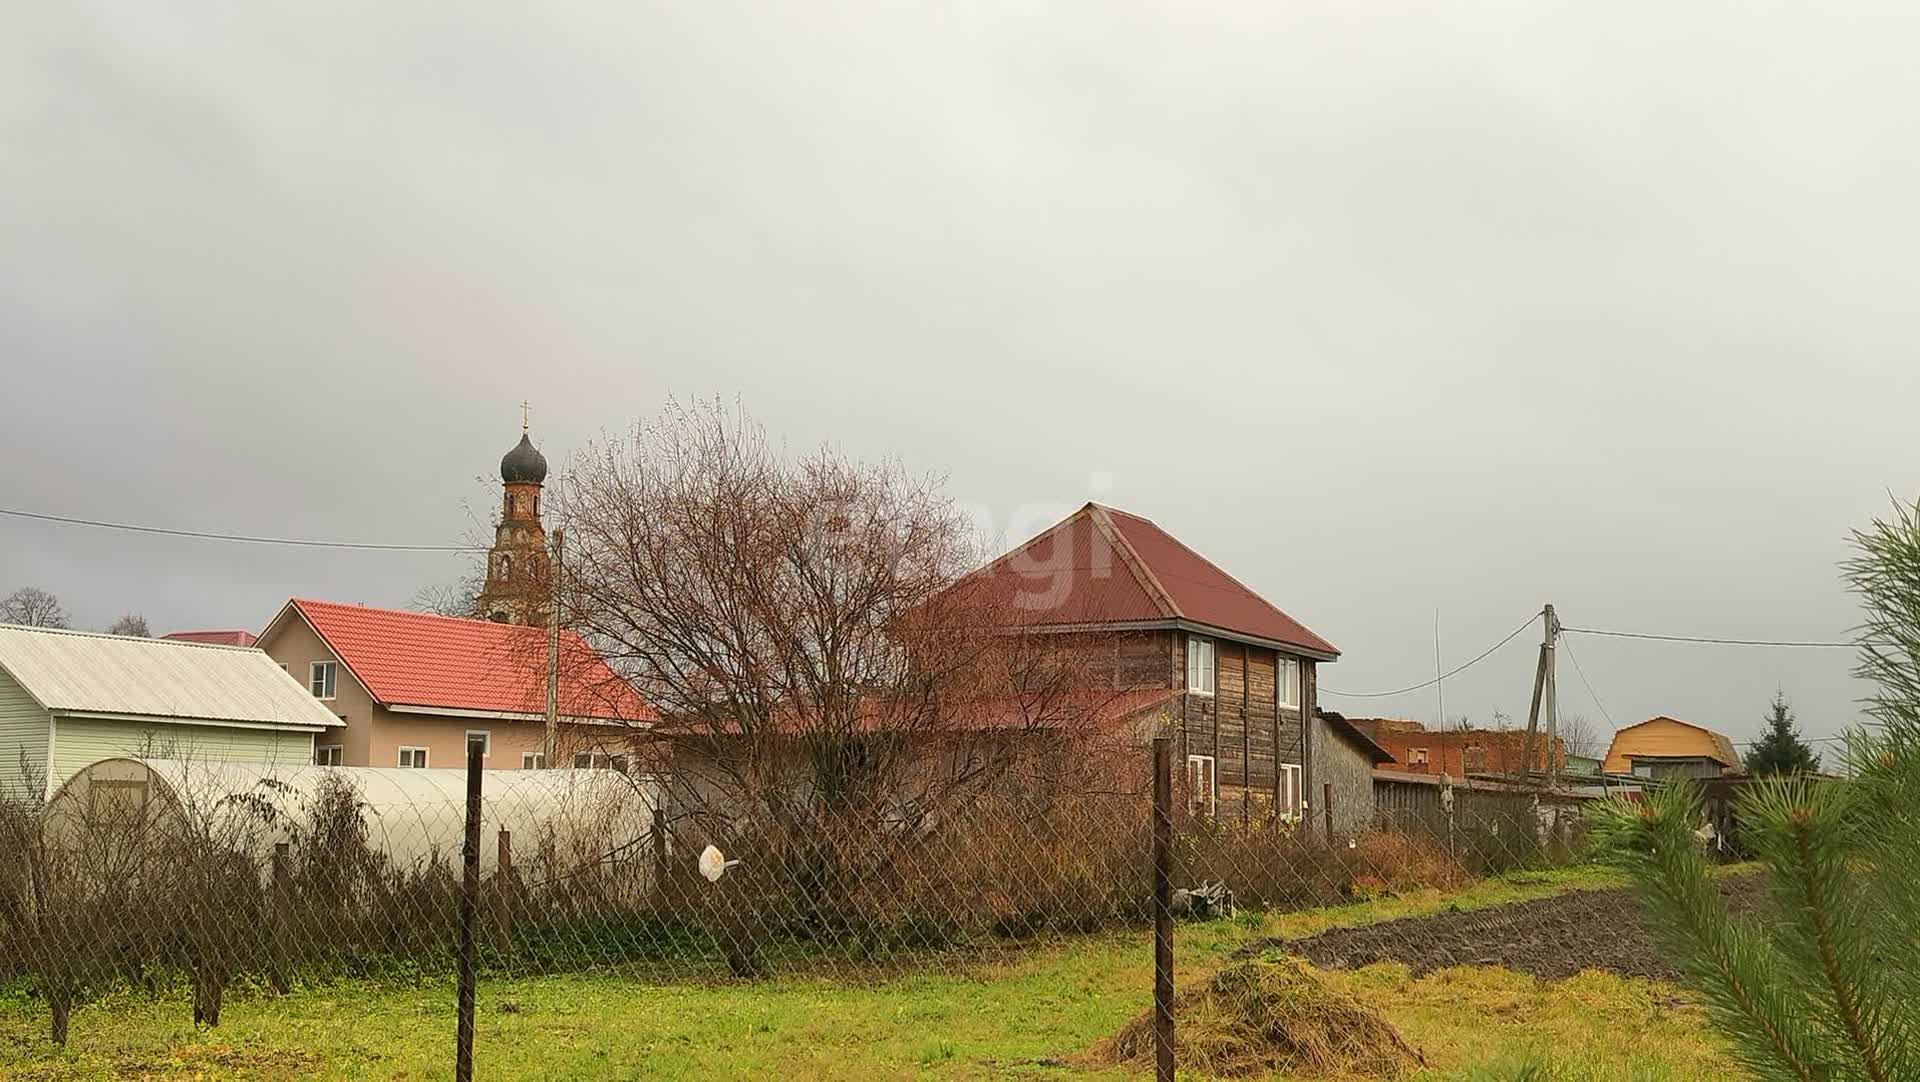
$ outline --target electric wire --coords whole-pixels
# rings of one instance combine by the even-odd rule
[[[1509,634],[1470,660],[1447,672],[1412,686],[1389,691],[1358,693],[1340,691],[1328,688],[1318,689],[1324,694],[1350,698],[1379,698],[1395,696],[1421,690],[1433,686],[1462,672],[1488,657],[1509,643],[1542,617],[1543,611],[1532,614]]]
[[[39,521],[128,532],[240,543],[318,548],[379,551],[442,552],[468,552],[485,551],[481,546],[386,543],[258,536],[178,529],[137,524],[63,516],[0,507],[0,515]]]

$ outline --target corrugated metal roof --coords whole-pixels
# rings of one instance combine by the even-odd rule
[[[241,722],[309,726],[340,726],[344,723],[259,649],[4,625],[0,625],[0,665],[49,711],[125,715],[160,720]]]
[[[282,611],[298,612],[381,704],[537,714],[545,713],[549,637],[545,629],[297,598]],[[656,720],[655,711],[577,634],[569,630],[561,633],[559,712],[568,717],[637,721]]]
[[[1146,518],[1091,502],[1065,520],[968,577],[968,583],[983,601],[999,606],[1011,621],[1026,626],[1138,623],[1185,621],[1263,640],[1292,645],[1328,657],[1337,657],[1338,649]]]

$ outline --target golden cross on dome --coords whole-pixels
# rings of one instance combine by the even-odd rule
[[[529,428],[530,402],[523,400],[521,404],[523,429],[523,433],[527,432]]]

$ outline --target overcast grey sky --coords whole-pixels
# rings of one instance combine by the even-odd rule
[[[1101,3],[603,5],[519,15],[467,5],[5,5],[0,19],[0,506],[199,529],[405,542],[459,541],[492,506],[494,463],[514,440],[523,396],[552,459],[679,396],[736,396],[778,435],[949,473],[952,492],[1017,533],[1092,496],[1156,519],[1345,650],[1322,683],[1358,692],[1431,676],[1435,611],[1449,664],[1475,654],[1548,600],[1571,625],[1748,637],[1837,638],[1856,618],[1835,574],[1847,530],[1920,489],[1919,187],[1920,14],[1908,4],[1461,3]],[[264,624],[289,594],[397,605],[460,570],[454,557],[249,548],[0,520],[0,589],[40,584],[90,627],[138,609],[160,630]],[[1572,647],[1616,723],[1668,712],[1750,739],[1777,684],[1817,735],[1856,716],[1846,652],[1722,649],[1581,638]],[[1522,641],[1446,685],[1448,713],[1525,715],[1533,653]],[[1401,700],[1325,700],[1352,713],[1435,714],[1430,691]],[[1603,716],[1563,664],[1564,709]]]

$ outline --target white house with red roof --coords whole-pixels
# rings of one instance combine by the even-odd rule
[[[1327,785],[1334,785],[1336,816],[1344,829],[1355,829],[1371,817],[1371,769],[1392,757],[1350,727],[1319,717],[1315,692],[1318,667],[1340,657],[1337,647],[1149,519],[1090,502],[1069,517],[969,577],[1006,621],[1023,628],[1080,637],[1110,661],[1116,688],[1165,690],[1166,699],[1155,707],[1171,720],[1185,766],[1186,800],[1195,813],[1252,818],[1277,809],[1289,817],[1319,803]]]
[[[453,767],[463,765],[469,743],[481,743],[490,769],[529,769],[543,767],[548,669],[548,632],[540,628],[298,598],[290,600],[260,634],[258,645],[346,724],[315,747],[315,762],[325,765],[393,767]],[[562,724],[556,765],[622,765],[634,729],[649,726],[657,717],[641,696],[576,633],[561,632],[558,713]]]

